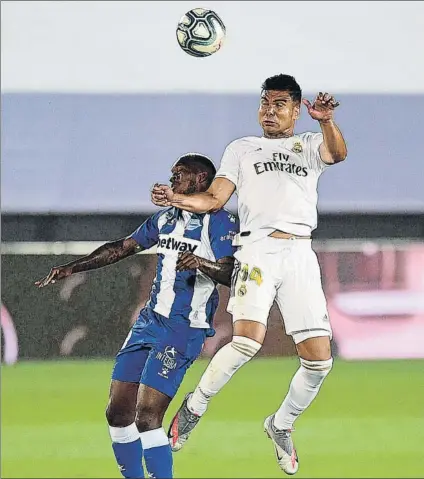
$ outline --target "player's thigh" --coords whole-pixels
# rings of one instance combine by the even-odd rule
[[[200,354],[206,338],[206,333],[204,329],[190,328],[188,324],[181,324],[177,325],[170,320],[166,320],[168,323],[162,331],[162,335],[153,346],[150,352],[140,381],[142,384],[162,393],[170,398],[174,397],[178,389],[181,384],[186,372]]]
[[[116,357],[112,372],[112,380],[122,382],[139,384],[147,360],[149,356],[150,348],[152,341],[152,322],[148,312],[142,311],[139,317],[130,331]]]
[[[161,426],[165,414],[172,399],[167,395],[151,387],[144,384],[140,384],[138,391],[136,411],[136,422],[140,430],[150,430]]]
[[[134,422],[139,384],[137,383],[124,382],[116,380],[112,380],[110,385],[109,398],[106,412],[106,416],[110,425],[118,427],[124,427]]]
[[[277,291],[276,300],[282,314],[287,334],[292,336],[296,344],[300,343],[312,337],[331,337],[331,327],[328,314],[326,301],[321,282],[321,273],[315,252],[305,243],[297,246],[288,257],[285,264],[286,269],[284,273],[283,280]]]
[[[245,250],[237,253],[233,272],[228,310],[233,315],[233,322],[246,321],[252,321],[258,323],[266,328],[270,309],[273,303],[276,292],[276,283],[272,272],[271,255],[261,254],[252,250]]]

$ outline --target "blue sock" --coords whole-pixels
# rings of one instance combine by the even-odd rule
[[[149,477],[160,479],[169,479],[173,477],[173,461],[171,449],[168,438],[163,428],[148,431],[140,434],[144,455],[145,466]]]
[[[113,449],[119,469],[124,478],[144,478],[142,462],[143,451],[139,433],[135,423],[134,423],[129,426],[119,428],[109,426],[110,434],[112,441],[112,445]]]

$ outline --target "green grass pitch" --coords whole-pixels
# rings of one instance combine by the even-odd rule
[[[424,361],[393,361],[349,362],[338,360],[331,374],[327,379],[317,399],[297,422],[294,437],[300,460],[299,478],[424,477]],[[5,478],[121,478],[115,465],[104,415],[112,361],[59,361],[55,362],[22,362],[12,367],[2,366],[1,474]],[[256,359],[239,371],[211,404],[209,410],[183,450],[174,455],[174,471],[177,478],[269,478],[286,477],[276,464],[272,444],[263,431],[262,424],[265,417],[276,410],[285,394],[291,377],[297,367],[297,359]],[[166,426],[184,396],[197,382],[207,362],[199,361],[190,370],[166,417]]]

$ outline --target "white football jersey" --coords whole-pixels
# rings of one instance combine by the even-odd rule
[[[323,140],[323,134],[308,132],[281,139],[268,139],[264,137],[245,137],[234,141],[228,145],[223,155],[220,167],[215,177],[225,177],[235,184],[238,197],[238,212],[240,221],[241,243],[247,243],[264,236],[276,229],[299,236],[309,236],[317,225],[317,186],[319,177],[327,166],[320,157],[319,147]],[[251,232],[245,237],[242,232]]]

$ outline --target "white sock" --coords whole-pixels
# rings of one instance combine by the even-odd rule
[[[211,398],[216,395],[238,369],[252,358],[260,349],[262,345],[256,341],[242,336],[234,336],[231,342],[227,344],[218,351],[212,359],[202,377],[198,385],[193,393],[190,397],[187,405],[191,412],[200,416],[204,414]]]
[[[112,442],[117,443],[128,443],[133,442],[140,438],[140,434],[134,422],[128,426],[124,427],[117,427],[109,426],[110,435]]]
[[[139,434],[144,451],[145,450],[166,445],[169,445],[169,441],[167,435],[162,427],[156,429],[140,433]]]
[[[330,371],[332,367],[333,359],[322,361],[310,361],[300,358],[301,365],[295,374],[291,382],[289,390],[283,402],[275,415],[274,424],[277,429],[292,429],[294,422],[312,402],[318,393],[323,381]]]

